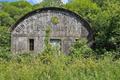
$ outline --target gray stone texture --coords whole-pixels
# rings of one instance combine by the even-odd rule
[[[34,53],[39,53],[43,51],[44,49],[44,47],[45,31],[47,27],[50,26],[52,31],[50,36],[52,40],[53,39],[60,39],[61,41],[61,51],[67,54],[68,52],[69,54],[69,49],[72,43],[73,44],[75,41],[75,39],[80,38],[86,38],[88,37],[90,33],[89,32],[84,25],[82,20],[80,19],[76,16],[70,13],[64,12],[65,11],[53,10],[46,10],[39,12],[39,11],[28,17],[24,19],[15,26],[14,30],[12,30],[11,37],[11,51],[14,53],[21,53],[30,52],[29,49],[29,39],[34,39]],[[57,17],[59,21],[58,25],[57,23],[56,25],[51,22],[51,18],[53,17]]]

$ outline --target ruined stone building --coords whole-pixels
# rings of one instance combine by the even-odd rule
[[[35,53],[41,53],[39,52],[43,51],[44,47],[45,31],[48,26],[52,27],[51,28],[50,40],[51,45],[55,46],[58,45],[60,46],[60,50],[65,53],[68,53],[69,51],[70,46],[74,43],[76,39],[82,38],[86,38],[89,42],[93,39],[93,35],[92,30],[90,27],[89,23],[81,17],[75,13],[69,10],[61,8],[53,7],[45,7],[47,8],[43,8],[32,11],[25,15],[16,22],[11,28],[11,51],[14,53],[18,53],[31,52],[31,51]]]

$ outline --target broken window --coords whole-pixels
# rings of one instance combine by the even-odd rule
[[[57,50],[61,50],[61,40],[59,39],[50,39],[50,43],[52,46],[53,47],[57,49]]]

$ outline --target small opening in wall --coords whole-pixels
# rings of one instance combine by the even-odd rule
[[[52,46],[53,47],[61,51],[61,40],[59,39],[50,39],[50,43]]]
[[[75,40],[76,42],[80,40],[81,39],[77,38]]]
[[[34,51],[34,39],[29,39],[29,49],[30,51]]]

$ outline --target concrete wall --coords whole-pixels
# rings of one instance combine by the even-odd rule
[[[18,24],[12,32],[11,35],[11,49],[13,53],[19,53],[29,52],[29,39],[34,39],[35,41],[35,48],[34,52],[37,53],[41,52],[44,48],[45,31],[48,26],[50,26],[52,31],[51,35],[51,39],[61,39],[61,47],[63,52],[68,53],[69,53],[69,49],[71,45],[75,40],[76,38],[80,38],[87,37],[89,34],[88,30],[84,27],[83,22],[75,16],[69,13],[63,12],[65,11],[48,10],[46,11],[38,12],[33,15],[29,16],[31,17],[26,18]],[[56,24],[53,24],[51,20],[52,18],[53,17],[57,17],[59,21],[59,23],[55,25]]]

